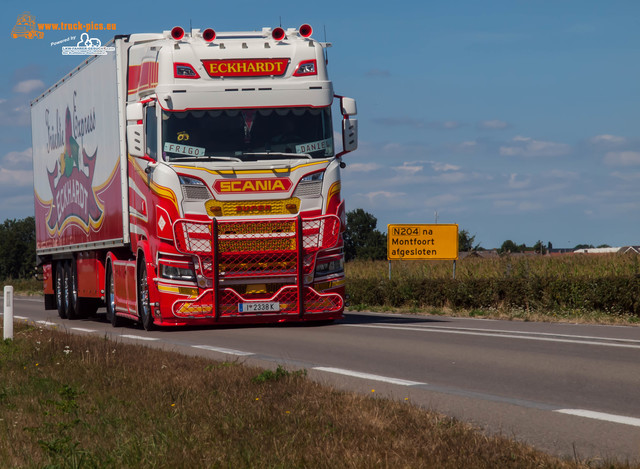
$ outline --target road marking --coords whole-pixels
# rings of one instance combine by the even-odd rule
[[[580,409],[559,409],[554,412],[577,416],[593,419],[628,425],[633,426],[640,427],[640,419],[631,417],[623,416]]]
[[[321,371],[353,377],[377,381],[406,386],[411,386],[426,385],[427,383],[406,380],[365,373],[349,370],[330,367],[314,367],[313,370]]]
[[[96,330],[83,328],[76,327],[72,327],[71,329],[83,332],[96,332]]]
[[[46,326],[56,326],[59,324],[43,320],[36,321],[37,324],[40,324]]]
[[[231,355],[244,356],[251,356],[255,353],[241,351],[237,350],[211,346],[205,345],[196,345],[191,347],[195,348],[212,351]]]
[[[29,318],[21,316],[18,316],[14,315],[14,319],[27,320],[29,320]]]
[[[640,349],[640,344],[636,345],[621,343],[601,342],[589,340],[575,340],[546,337],[541,337],[518,335],[512,332],[506,333],[499,331],[501,333],[473,332],[469,330],[459,330],[445,329],[441,327],[427,327],[423,326],[419,327],[379,325],[370,325],[346,324],[343,326],[354,327],[402,330],[418,332],[433,332],[453,334],[466,335],[507,338],[538,341],[566,343],[588,345],[594,345],[623,348]],[[600,340],[610,340],[617,341],[620,339],[610,338],[603,338]],[[568,336],[571,337],[581,337],[579,336]]]
[[[154,341],[161,340],[158,338],[148,337],[133,335],[124,334],[119,336],[121,338],[125,338],[141,340],[148,341]]]

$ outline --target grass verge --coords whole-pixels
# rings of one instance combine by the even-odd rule
[[[0,342],[0,465],[4,467],[190,467],[424,467],[451,468],[470,467],[567,468],[590,467],[589,463],[559,460],[508,439],[487,436],[458,421],[403,403],[332,390],[307,380],[304,372],[290,372],[281,367],[269,372],[233,363],[219,362],[138,346],[17,324],[13,341]]]

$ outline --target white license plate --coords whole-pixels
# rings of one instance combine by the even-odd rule
[[[238,303],[238,312],[242,313],[253,312],[280,312],[280,302],[256,302],[254,303]]]

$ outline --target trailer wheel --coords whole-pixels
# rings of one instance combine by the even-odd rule
[[[58,312],[60,318],[65,319],[67,318],[64,295],[64,270],[63,265],[60,261],[56,264],[55,275],[55,292],[56,304]]]
[[[113,327],[118,327],[120,324],[120,319],[117,315],[115,309],[115,296],[114,279],[112,265],[110,261],[107,265],[106,274],[106,289],[105,287],[106,294],[105,303],[106,301],[107,316],[107,320],[111,323]]]
[[[146,269],[146,264],[144,255],[141,255],[138,264],[137,284],[138,292],[138,313],[140,317],[142,325],[148,332],[154,328],[154,323],[150,303],[148,283]]]
[[[73,260],[65,263],[64,270],[64,291],[65,303],[67,318],[71,320],[77,319],[78,315],[77,314],[77,280],[74,272],[75,270],[72,266]]]

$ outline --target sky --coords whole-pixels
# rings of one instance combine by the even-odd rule
[[[0,221],[34,215],[29,102],[81,62],[79,57],[62,55],[59,42],[78,32],[45,31],[43,40],[10,37],[18,16],[28,10],[38,23],[115,23],[117,34],[164,31],[177,25],[218,31],[259,30],[263,27],[313,25],[315,39],[329,41],[329,71],[336,93],[355,98],[358,104],[359,150],[345,156],[342,188],[348,211],[361,208],[377,217],[380,232],[397,223],[455,223],[475,237],[476,244],[488,249],[498,247],[507,239],[530,246],[540,240],[557,248],[584,244],[620,246],[640,244],[640,4],[637,0],[417,1],[365,1],[188,2],[53,2],[46,0],[4,5],[0,31],[5,30],[0,93]],[[89,32],[105,44],[114,35],[106,31]]]

